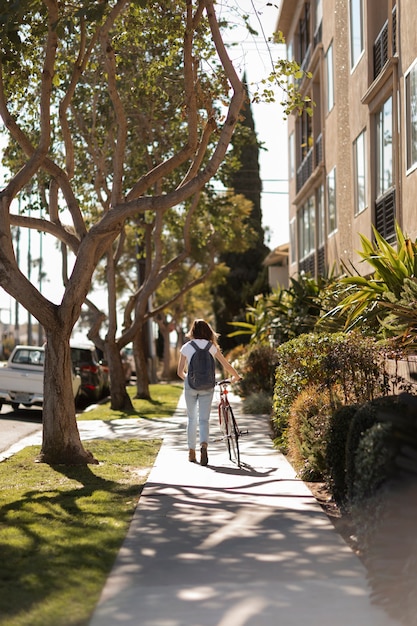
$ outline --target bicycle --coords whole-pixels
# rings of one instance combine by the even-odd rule
[[[238,465],[239,469],[241,466],[239,444],[239,437],[244,434],[248,434],[248,430],[244,432],[239,429],[231,406],[228,399],[228,390],[227,386],[232,382],[227,378],[216,383],[220,389],[220,398],[218,408],[219,421],[220,429],[223,435],[222,439],[226,441],[227,448],[230,460]]]

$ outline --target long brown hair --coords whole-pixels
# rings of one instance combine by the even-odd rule
[[[187,338],[192,339],[205,339],[212,342],[217,348],[218,346],[217,339],[218,335],[212,328],[209,323],[202,319],[196,319],[193,323],[190,330],[186,335]]]

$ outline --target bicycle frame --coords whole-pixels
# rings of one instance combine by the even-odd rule
[[[243,434],[239,429],[230,404],[228,398],[228,386],[230,382],[229,378],[216,383],[220,389],[220,398],[218,407],[219,421],[220,429],[223,435],[223,439],[225,440],[230,460],[241,467],[239,444],[239,437]]]

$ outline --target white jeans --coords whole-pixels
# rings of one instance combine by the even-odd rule
[[[200,445],[204,442],[208,443],[209,431],[209,421],[212,401],[214,393],[214,389],[198,391],[191,388],[185,378],[184,391],[188,419],[187,436],[189,449],[196,449],[197,433],[197,419],[199,426],[199,435]]]

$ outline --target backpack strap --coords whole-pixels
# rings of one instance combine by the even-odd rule
[[[212,342],[208,341],[207,345],[203,348],[200,348],[193,340],[189,342],[194,348],[196,350],[210,350],[211,346],[212,346]]]

